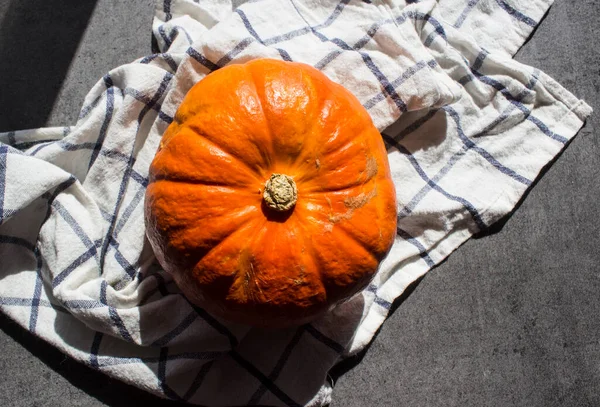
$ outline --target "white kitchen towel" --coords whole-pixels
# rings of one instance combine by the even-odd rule
[[[74,358],[109,375],[163,397],[211,406],[262,405],[286,406],[323,405],[330,401],[332,388],[326,374],[337,362],[365,348],[385,319],[395,299],[410,285],[474,234],[484,230],[511,211],[542,170],[568,143],[592,110],[543,73],[511,58],[543,16],[553,0],[342,0],[267,0],[257,1],[165,0],[158,3],[153,28],[160,52],[112,70],[89,91],[75,126],[0,133],[0,306],[4,314]],[[368,110],[386,142],[398,198],[398,226],[396,242],[372,284],[364,292],[313,323],[285,330],[265,331],[223,321],[188,303],[156,261],[144,235],[143,205],[148,169],[161,137],[182,98],[193,84],[218,67],[264,57],[310,63],[354,93]]]

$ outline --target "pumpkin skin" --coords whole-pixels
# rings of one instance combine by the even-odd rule
[[[147,236],[159,262],[172,276],[187,298],[217,316],[235,322],[264,327],[280,327],[308,322],[363,289],[371,280],[392,244],[396,233],[396,198],[384,144],[368,113],[351,93],[308,65],[260,58],[244,64],[230,65],[210,74],[190,89],[165,133],[151,166],[145,202],[145,213]],[[266,199],[268,182],[274,173],[284,175],[271,183],[288,188],[289,179],[296,189],[296,201],[284,209],[272,207]]]

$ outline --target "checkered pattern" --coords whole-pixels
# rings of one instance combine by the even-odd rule
[[[167,0],[158,2],[153,30],[161,51],[111,71],[89,92],[75,126],[0,134],[0,306],[8,316],[64,352],[98,370],[166,398],[213,406],[235,405],[318,406],[330,401],[331,387],[326,374],[336,362],[363,349],[371,340],[400,293],[474,234],[484,230],[511,210],[542,169],[561,151],[578,130],[592,110],[543,73],[510,58],[537,24],[553,0],[371,0],[273,0],[251,1]],[[399,201],[397,239],[371,286],[362,293],[310,325],[270,332],[225,322],[188,303],[157,263],[144,236],[143,202],[149,164],[178,104],[193,84],[220,66],[267,57],[310,63],[353,92],[371,114],[386,143]]]

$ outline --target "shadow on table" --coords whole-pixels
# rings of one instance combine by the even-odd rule
[[[41,127],[45,125],[85,30],[96,5],[96,0],[79,1],[75,0],[8,0],[8,6],[4,15],[0,17],[0,131],[9,131]]]
[[[0,313],[0,327],[2,331],[22,346],[51,369],[66,379],[69,383],[105,404],[112,407],[128,407],[134,405],[148,405],[161,407],[171,407],[188,405],[161,399],[148,393],[107,376],[82,364],[67,356],[46,342],[34,336],[4,315]]]

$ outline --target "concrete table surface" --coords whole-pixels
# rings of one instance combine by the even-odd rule
[[[566,406],[600,406],[600,235],[598,225],[600,190],[600,151],[598,134],[600,105],[600,4],[594,0],[557,0],[529,42],[518,52],[516,59],[545,71],[577,96],[586,100],[596,111],[572,143],[530,191],[516,212],[488,235],[470,240],[408,291],[400,300],[368,350],[331,372],[335,382],[332,406],[520,406],[539,407]],[[151,53],[151,24],[155,0],[100,1],[50,0],[0,0],[0,131],[74,124],[86,92],[110,69]],[[0,406],[80,406],[179,405],[156,398],[80,365],[0,315]]]

